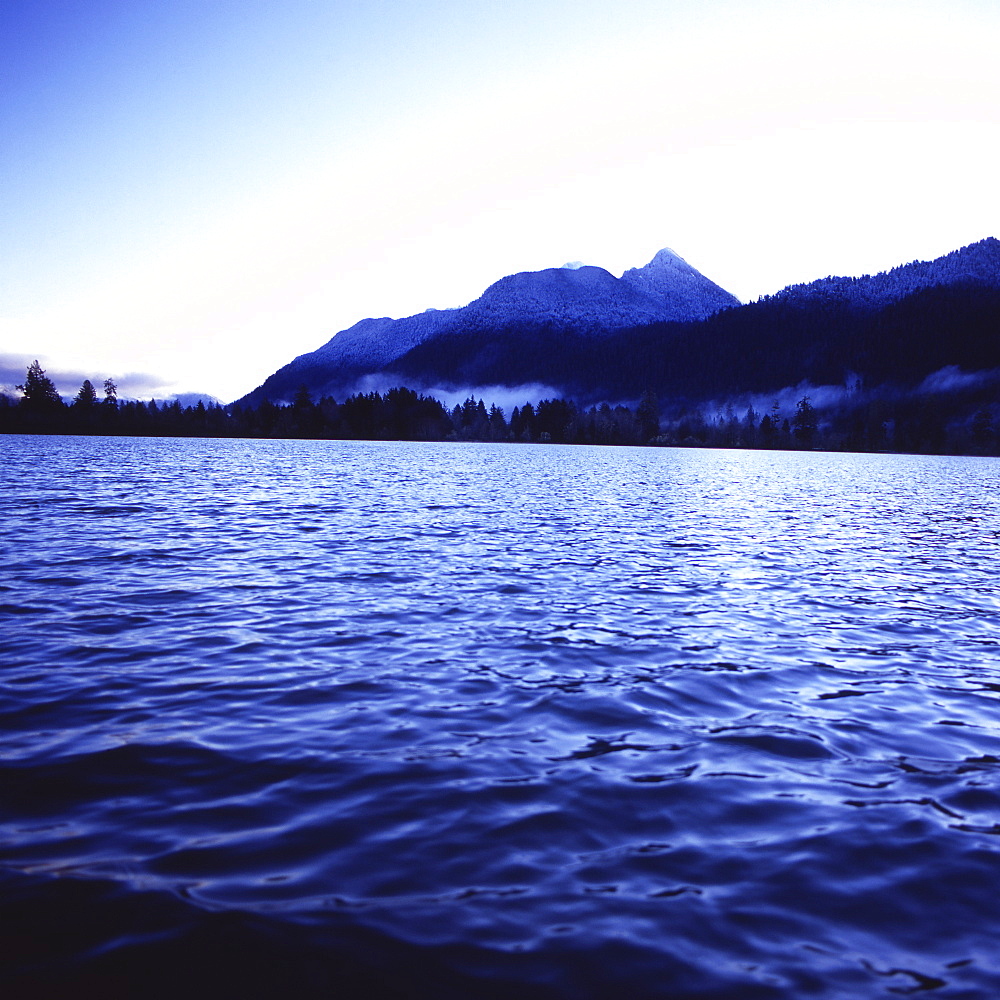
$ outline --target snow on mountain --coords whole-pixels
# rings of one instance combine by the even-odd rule
[[[574,328],[581,332],[604,332],[659,321],[702,319],[722,309],[740,304],[737,299],[706,278],[670,250],[661,250],[646,267],[628,270],[620,279],[601,267],[577,265],[514,274],[500,279],[464,310],[463,322],[474,328],[502,327],[515,323],[532,323]]]
[[[845,303],[857,309],[880,308],[922,289],[940,285],[967,283],[1000,287],[1000,240],[990,237],[930,261],[914,261],[877,274],[852,277],[831,276],[807,283],[788,286],[769,298],[790,300],[812,305],[818,300]]]
[[[650,322],[661,316],[658,305],[647,296],[636,293],[603,268],[583,265],[577,268],[555,268],[509,275],[496,282],[463,310],[463,322],[470,329],[500,329],[514,325],[547,325],[563,328],[573,327],[580,332],[593,333]]]
[[[644,267],[627,270],[622,276],[621,282],[657,300],[661,308],[669,314],[662,318],[679,321],[687,321],[703,319],[721,310],[739,305],[738,299],[708,279],[669,248],[664,248]]]
[[[435,310],[400,319],[382,318],[362,320],[338,334],[312,355],[316,360],[363,367],[373,370],[381,367],[416,345],[443,330],[454,326],[459,310]]]
[[[670,250],[662,250],[644,267],[629,270],[619,279],[603,268],[573,263],[563,267],[508,275],[488,287],[479,298],[462,308],[427,312],[401,319],[367,318],[340,332],[316,351],[296,357],[247,397],[247,401],[290,400],[302,384],[318,393],[341,392],[363,375],[375,373],[416,346],[444,333],[470,331],[502,332],[513,327],[548,326],[592,335],[660,321],[701,319],[739,303],[737,299],[706,278]]]

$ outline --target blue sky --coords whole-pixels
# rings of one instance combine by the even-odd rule
[[[582,260],[619,274],[667,246],[744,300],[831,273],[862,274],[941,254],[1000,231],[1000,76],[995,69],[1000,13],[996,0],[848,0],[800,1],[562,0],[323,2],[312,0],[9,0],[0,7],[0,219],[0,375],[38,357],[60,384],[114,375],[126,391],[145,396],[198,389],[229,401],[254,387],[276,368],[365,316],[400,315],[467,303],[501,275]]]

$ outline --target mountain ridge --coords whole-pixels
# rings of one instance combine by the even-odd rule
[[[508,331],[504,351],[482,337],[444,333],[415,347],[389,364],[384,374],[395,383],[448,389],[463,385],[506,385],[540,383],[579,400],[636,400],[649,389],[663,399],[718,397],[743,391],[766,392],[808,380],[843,382],[852,372],[866,379],[891,379],[893,363],[901,378],[918,380],[949,364],[1000,364],[1000,344],[989,338],[993,301],[989,293],[1000,290],[1000,241],[990,238],[933,261],[906,265],[877,275],[848,279],[820,279],[694,322],[656,322],[611,332],[595,343],[566,331],[523,327]]]
[[[595,336],[657,321],[687,321],[706,318],[721,309],[739,306],[739,300],[696,270],[671,250],[661,250],[643,267],[630,269],[619,279],[601,267],[586,265],[519,272],[500,278],[464,307],[426,312],[398,319],[367,318],[336,334],[317,350],[296,357],[238,402],[254,405],[264,400],[289,401],[302,385],[320,395],[351,390],[366,376],[373,376],[419,345],[446,334],[493,334],[499,336],[513,327],[534,326],[562,329]]]
[[[840,299],[854,305],[887,304],[921,289],[941,284],[955,284],[961,282],[992,285],[997,283],[1000,272],[1000,239],[988,237],[928,261],[915,260],[880,272],[853,277],[832,275],[809,282],[790,285],[764,299],[783,299],[823,297]]]
[[[770,390],[810,379],[844,380],[852,371],[866,378],[891,379],[894,363],[901,378],[918,381],[946,365],[1000,366],[1000,345],[994,331],[995,293],[1000,292],[1000,240],[990,237],[929,261],[914,261],[871,276],[826,278],[786,287],[773,295],[743,305],[669,249],[660,250],[645,267],[628,269],[619,279],[601,267],[577,265],[505,275],[465,307],[398,319],[366,319],[339,333],[319,349],[291,361],[240,402],[289,401],[303,385],[316,397],[406,385],[426,391],[454,391],[477,386],[538,384],[580,399],[628,400],[650,389],[662,398]]]

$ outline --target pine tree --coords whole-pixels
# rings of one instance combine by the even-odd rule
[[[798,403],[795,415],[793,419],[793,432],[795,439],[804,447],[809,449],[812,445],[817,429],[818,422],[815,410],[810,401],[808,396],[804,396]]]
[[[74,400],[74,405],[84,408],[88,408],[95,405],[97,397],[95,388],[89,379],[85,379]]]
[[[26,382],[15,387],[24,394],[21,403],[25,408],[36,411],[54,411],[60,409],[64,404],[54,384],[45,373],[36,359],[27,369]]]
[[[640,438],[644,444],[659,435],[659,405],[655,394],[650,390],[646,390],[641,399],[636,415],[638,421]]]
[[[771,415],[765,414],[761,419],[759,427],[759,434],[761,442],[764,448],[771,448],[773,444],[776,428]]]

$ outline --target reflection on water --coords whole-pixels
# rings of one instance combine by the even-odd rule
[[[389,996],[826,998],[909,995],[985,998],[1000,994],[998,871],[1000,860],[1000,507],[1000,462],[991,459],[483,445],[5,437],[2,502],[0,852],[5,916],[17,921],[0,981],[14,996],[96,982],[110,995],[159,994],[371,996],[374,982]]]

